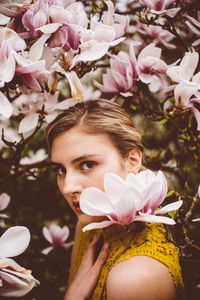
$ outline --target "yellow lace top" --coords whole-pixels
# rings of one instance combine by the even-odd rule
[[[84,233],[81,231],[79,240],[78,251],[75,261],[75,267],[73,271],[73,278],[77,270],[93,236],[99,232],[103,232],[104,242],[109,242],[111,246],[108,257],[102,269],[102,271],[92,297],[91,300],[106,299],[106,291],[105,287],[106,279],[111,268],[122,261],[137,255],[143,255],[151,257],[166,265],[173,277],[176,288],[179,295],[182,294],[183,288],[183,284],[180,265],[179,264],[179,250],[174,244],[170,233],[165,228],[163,224],[147,224],[141,229],[132,223],[128,226],[123,226],[113,225],[104,229],[88,231]]]

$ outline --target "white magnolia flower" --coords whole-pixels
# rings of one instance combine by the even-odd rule
[[[26,227],[22,226],[15,226],[10,228],[1,236],[0,241],[0,296],[9,297],[20,297],[28,293],[35,286],[39,284],[39,281],[34,278],[31,274],[31,271],[24,268],[18,264],[12,259],[9,257],[13,257],[19,255],[25,251],[29,244],[30,240],[30,232]]]
[[[108,219],[99,223],[92,223],[84,227],[82,231],[90,230],[96,228],[103,228],[113,224],[126,225],[136,221],[164,223],[174,225],[175,221],[168,217],[158,216],[158,214],[164,214],[170,211],[178,209],[182,205],[182,201],[178,201],[165,206],[159,210],[156,210],[158,206],[162,203],[167,193],[167,183],[164,175],[160,170],[156,176],[151,170],[146,170],[135,175],[131,173],[127,177],[125,181],[120,177],[114,174],[109,173],[105,175],[104,182],[104,192],[94,187],[86,188],[82,193],[80,199],[80,209],[86,214],[94,216],[104,216]]]

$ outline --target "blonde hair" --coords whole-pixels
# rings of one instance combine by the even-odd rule
[[[132,119],[121,106],[111,101],[102,99],[96,100],[89,100],[85,102],[81,102],[69,108],[58,116],[53,122],[48,125],[46,133],[49,150],[49,154],[54,139],[68,130],[74,127],[78,127],[79,128],[86,133],[91,134],[103,134],[107,135],[118,150],[122,157],[128,157],[131,150],[136,149],[143,150],[143,146],[141,141],[141,137],[140,133],[136,129],[134,123]]]

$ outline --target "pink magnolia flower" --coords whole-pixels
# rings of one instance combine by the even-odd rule
[[[80,197],[80,207],[83,212],[89,215],[96,216],[104,216],[108,219],[99,223],[92,223],[84,227],[82,231],[90,230],[96,228],[103,228],[112,225],[112,224],[125,225],[129,224],[135,221],[152,222],[159,222],[169,224],[175,224],[174,220],[168,217],[158,216],[158,214],[164,214],[172,210],[178,209],[181,205],[183,201],[178,201],[165,206],[159,210],[156,210],[159,205],[163,202],[167,192],[167,183],[164,175],[160,170],[156,176],[151,170],[146,170],[135,175],[130,173],[127,177],[125,181],[120,177],[114,174],[106,174],[104,180],[104,188],[105,192],[93,187],[84,189]]]
[[[147,25],[139,22],[137,28],[137,30],[148,38],[150,37],[151,38],[154,40],[155,44],[160,43],[161,43],[165,46],[170,49],[174,49],[176,45],[172,45],[174,44],[169,42],[175,37],[173,34],[166,30],[162,29],[162,27],[161,26]]]
[[[0,196],[0,211],[4,210],[5,209],[6,209],[10,202],[10,196],[6,193],[2,193]],[[0,217],[3,217],[4,218],[8,216],[5,214],[0,214]]]
[[[190,21],[186,21],[187,26],[188,26],[193,33],[197,36],[200,37],[200,11],[197,12],[198,18],[198,20],[197,20],[194,18],[190,16],[187,16],[187,19]],[[200,38],[199,38],[191,45],[195,46],[199,45],[200,41]]]
[[[33,36],[38,36],[42,34],[38,31],[36,31],[36,29],[47,24],[47,23],[49,19],[49,9],[48,0],[39,0],[32,4],[31,6],[24,14],[22,18],[22,22],[25,28],[29,30]]]
[[[10,82],[13,78],[15,73],[16,64],[14,55],[16,50],[17,51],[24,50],[26,46],[25,42],[12,30],[8,28],[1,28],[0,31],[0,50],[1,54],[0,67],[0,87],[4,86],[5,81],[6,82]]]
[[[17,64],[15,73],[16,79],[16,80],[20,80],[19,81],[19,87],[23,93],[25,93],[29,92],[29,89],[40,92],[44,89],[44,81],[47,80],[47,75],[48,73],[45,68],[45,60],[33,61],[22,56],[17,53],[15,53],[15,57]],[[22,83],[21,85],[20,83],[21,81]]]
[[[12,30],[8,28],[0,28],[0,51],[1,55],[0,62],[0,87],[3,87],[5,83],[11,82],[14,77],[15,72],[16,68],[16,64],[15,55],[16,51],[24,50],[26,46],[25,42]],[[0,114],[2,114],[5,118],[9,118],[12,114],[13,110],[12,105],[5,95],[1,92],[0,93]]]
[[[109,93],[118,93],[125,97],[132,95],[131,91],[132,91],[134,83],[136,80],[137,76],[135,66],[135,64],[131,56],[131,53],[130,55],[126,53],[121,51],[116,56],[114,55],[109,55],[111,56],[110,63],[111,68],[107,70],[107,74],[103,74],[103,85],[99,83],[96,81],[94,81],[95,86],[101,90],[102,92]]]
[[[167,74],[173,81],[178,83],[174,90],[175,104],[182,107],[186,110],[190,109],[193,112],[196,119],[197,120],[198,130],[200,130],[200,112],[194,107],[194,103],[200,103],[199,99],[200,95],[199,91],[200,89],[200,71],[194,75],[194,73],[197,67],[199,59],[199,54],[196,52],[186,52],[179,66],[168,67]],[[194,94],[197,98],[190,99]]]
[[[50,16],[54,24],[55,23],[66,23],[72,25],[75,30],[78,29],[87,28],[88,26],[89,21],[83,5],[81,2],[75,1],[74,3],[68,4],[66,8],[56,5],[50,7]]]
[[[53,35],[49,43],[48,44],[50,48],[60,47],[64,49],[66,51],[70,50],[71,48],[75,50],[78,49],[79,46],[80,36],[77,32],[73,30],[72,26],[71,26],[67,24],[63,24]]]
[[[181,8],[173,8],[169,9],[169,8],[173,2],[177,1],[175,0],[141,0],[150,10],[151,13],[158,14],[166,14],[171,17],[173,18],[177,13],[180,9]]]
[[[56,110],[67,109],[69,106],[74,104],[73,99],[68,99],[58,102],[58,91],[53,95],[46,93],[33,93],[29,95],[23,94],[14,101],[13,104],[15,107],[15,115],[19,114],[19,112],[23,114],[24,118],[20,122],[18,132],[23,134],[24,138],[30,136],[34,131],[38,124],[39,119],[43,108],[43,119],[48,123],[52,121],[57,116]]]
[[[46,255],[47,254],[54,248],[57,247],[61,247],[70,248],[68,247],[72,246],[73,242],[65,243],[64,242],[68,239],[70,232],[68,227],[67,226],[61,227],[53,223],[51,223],[49,227],[50,228],[45,227],[44,226],[42,230],[45,238],[51,245],[51,246],[42,250],[42,253]]]
[[[24,252],[28,246],[30,241],[30,232],[26,227],[22,226],[15,226],[8,229],[0,238],[0,277],[1,279],[0,284],[0,296],[7,297],[20,297],[30,292],[33,287],[40,283],[31,275],[31,271],[26,269],[22,267],[9,257],[17,256]]]
[[[154,43],[149,44],[149,45],[142,49],[137,58],[136,69],[139,79],[143,82],[147,84],[149,84],[149,89],[153,92],[157,92],[160,88],[162,84],[162,80],[163,80],[161,75],[166,73],[168,67],[166,63],[160,58],[161,56],[161,49],[157,47],[155,47]]]
[[[106,4],[108,8],[108,10],[103,12],[102,19],[102,21],[97,21],[97,16],[94,16],[91,21],[90,26],[91,30],[95,33],[95,40],[102,41],[112,41],[121,37],[127,32],[129,23],[129,18],[130,17],[117,14],[115,14],[115,10],[114,5],[112,1],[105,1]]]

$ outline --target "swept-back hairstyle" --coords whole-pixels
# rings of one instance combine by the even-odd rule
[[[81,102],[69,108],[59,115],[56,118],[53,122],[48,125],[46,133],[49,150],[50,154],[53,141],[56,137],[62,134],[68,130],[74,127],[78,127],[84,132],[88,134],[103,134],[107,135],[118,150],[122,157],[128,157],[131,150],[136,149],[143,150],[143,146],[141,142],[141,136],[135,127],[134,123],[132,119],[126,111],[119,105],[111,101],[102,99],[96,100],[89,100],[85,102]]]

